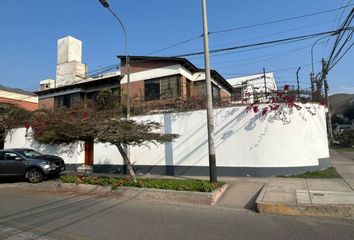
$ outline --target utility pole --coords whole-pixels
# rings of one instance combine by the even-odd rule
[[[266,97],[267,90],[266,79],[266,75],[265,68],[263,68],[263,72],[264,84],[264,91]]]
[[[312,71],[310,74],[310,79],[311,89],[311,93],[312,101],[314,101],[314,74]]]
[[[297,70],[296,74],[297,82],[297,89],[298,101],[300,98],[300,91],[299,76],[299,72],[301,69],[301,68],[300,66]]]
[[[333,139],[332,125],[330,108],[328,92],[328,82],[327,78],[328,70],[328,66],[327,62],[323,59],[322,60],[322,78],[321,80],[323,81],[324,85],[325,103],[328,109],[327,114],[327,120],[328,118],[327,127],[328,135],[329,139],[329,143],[332,143]]]
[[[209,162],[209,168],[210,182],[214,183],[217,182],[216,163],[215,145],[214,138],[214,123],[213,116],[212,95],[211,80],[210,65],[209,50],[208,33],[209,35],[208,28],[207,17],[206,0],[202,0],[202,4],[203,26],[204,48],[205,75],[206,83],[207,105],[207,118],[208,140]]]

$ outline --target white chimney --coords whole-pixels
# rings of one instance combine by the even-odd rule
[[[79,40],[70,36],[65,37],[58,40],[57,49],[57,56],[56,79],[56,87],[59,87],[76,83],[85,78],[87,70],[87,66],[81,62],[82,60],[82,42]]]

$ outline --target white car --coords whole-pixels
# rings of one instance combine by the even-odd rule
[[[338,125],[334,130],[334,132],[333,130],[334,135],[339,135],[343,133],[344,131],[353,129],[353,126],[351,125]]]

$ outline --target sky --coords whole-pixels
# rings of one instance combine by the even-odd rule
[[[0,80],[1,85],[32,91],[38,90],[40,80],[51,78],[55,78],[57,39],[70,35],[83,41],[83,62],[87,64],[90,72],[119,62],[115,55],[124,55],[124,37],[121,27],[108,10],[101,5],[98,0],[16,0],[10,1],[0,0],[0,69],[1,73]],[[130,55],[145,55],[165,47],[190,39],[187,43],[161,51],[155,52],[153,56],[174,56],[203,50],[202,29],[201,0],[109,0],[111,7],[119,16],[128,32],[128,46]],[[318,38],[314,38],[305,41],[243,51],[233,51],[220,54],[211,54],[211,68],[216,70],[227,79],[233,77],[259,73],[264,70],[273,71],[279,85],[289,84],[296,85],[296,68],[301,67],[299,74],[301,88],[310,88],[309,76],[311,69],[311,47]],[[207,0],[209,32],[235,28],[335,9],[348,4],[354,4],[352,0],[299,0],[295,1],[273,0],[262,1],[258,0]],[[326,31],[335,30],[349,13],[353,5],[349,8],[289,21],[232,31],[210,34],[209,39],[211,50],[261,42]],[[354,48],[352,48],[330,72],[328,78],[331,93],[354,93]],[[328,57],[333,45],[333,38],[319,41],[314,48],[315,73],[321,70],[320,59]],[[203,56],[196,56],[187,58],[198,67],[204,68]]]

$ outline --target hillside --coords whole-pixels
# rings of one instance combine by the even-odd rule
[[[332,114],[342,115],[345,110],[349,108],[353,107],[354,103],[354,94],[334,94],[329,97],[330,107],[331,105]]]

